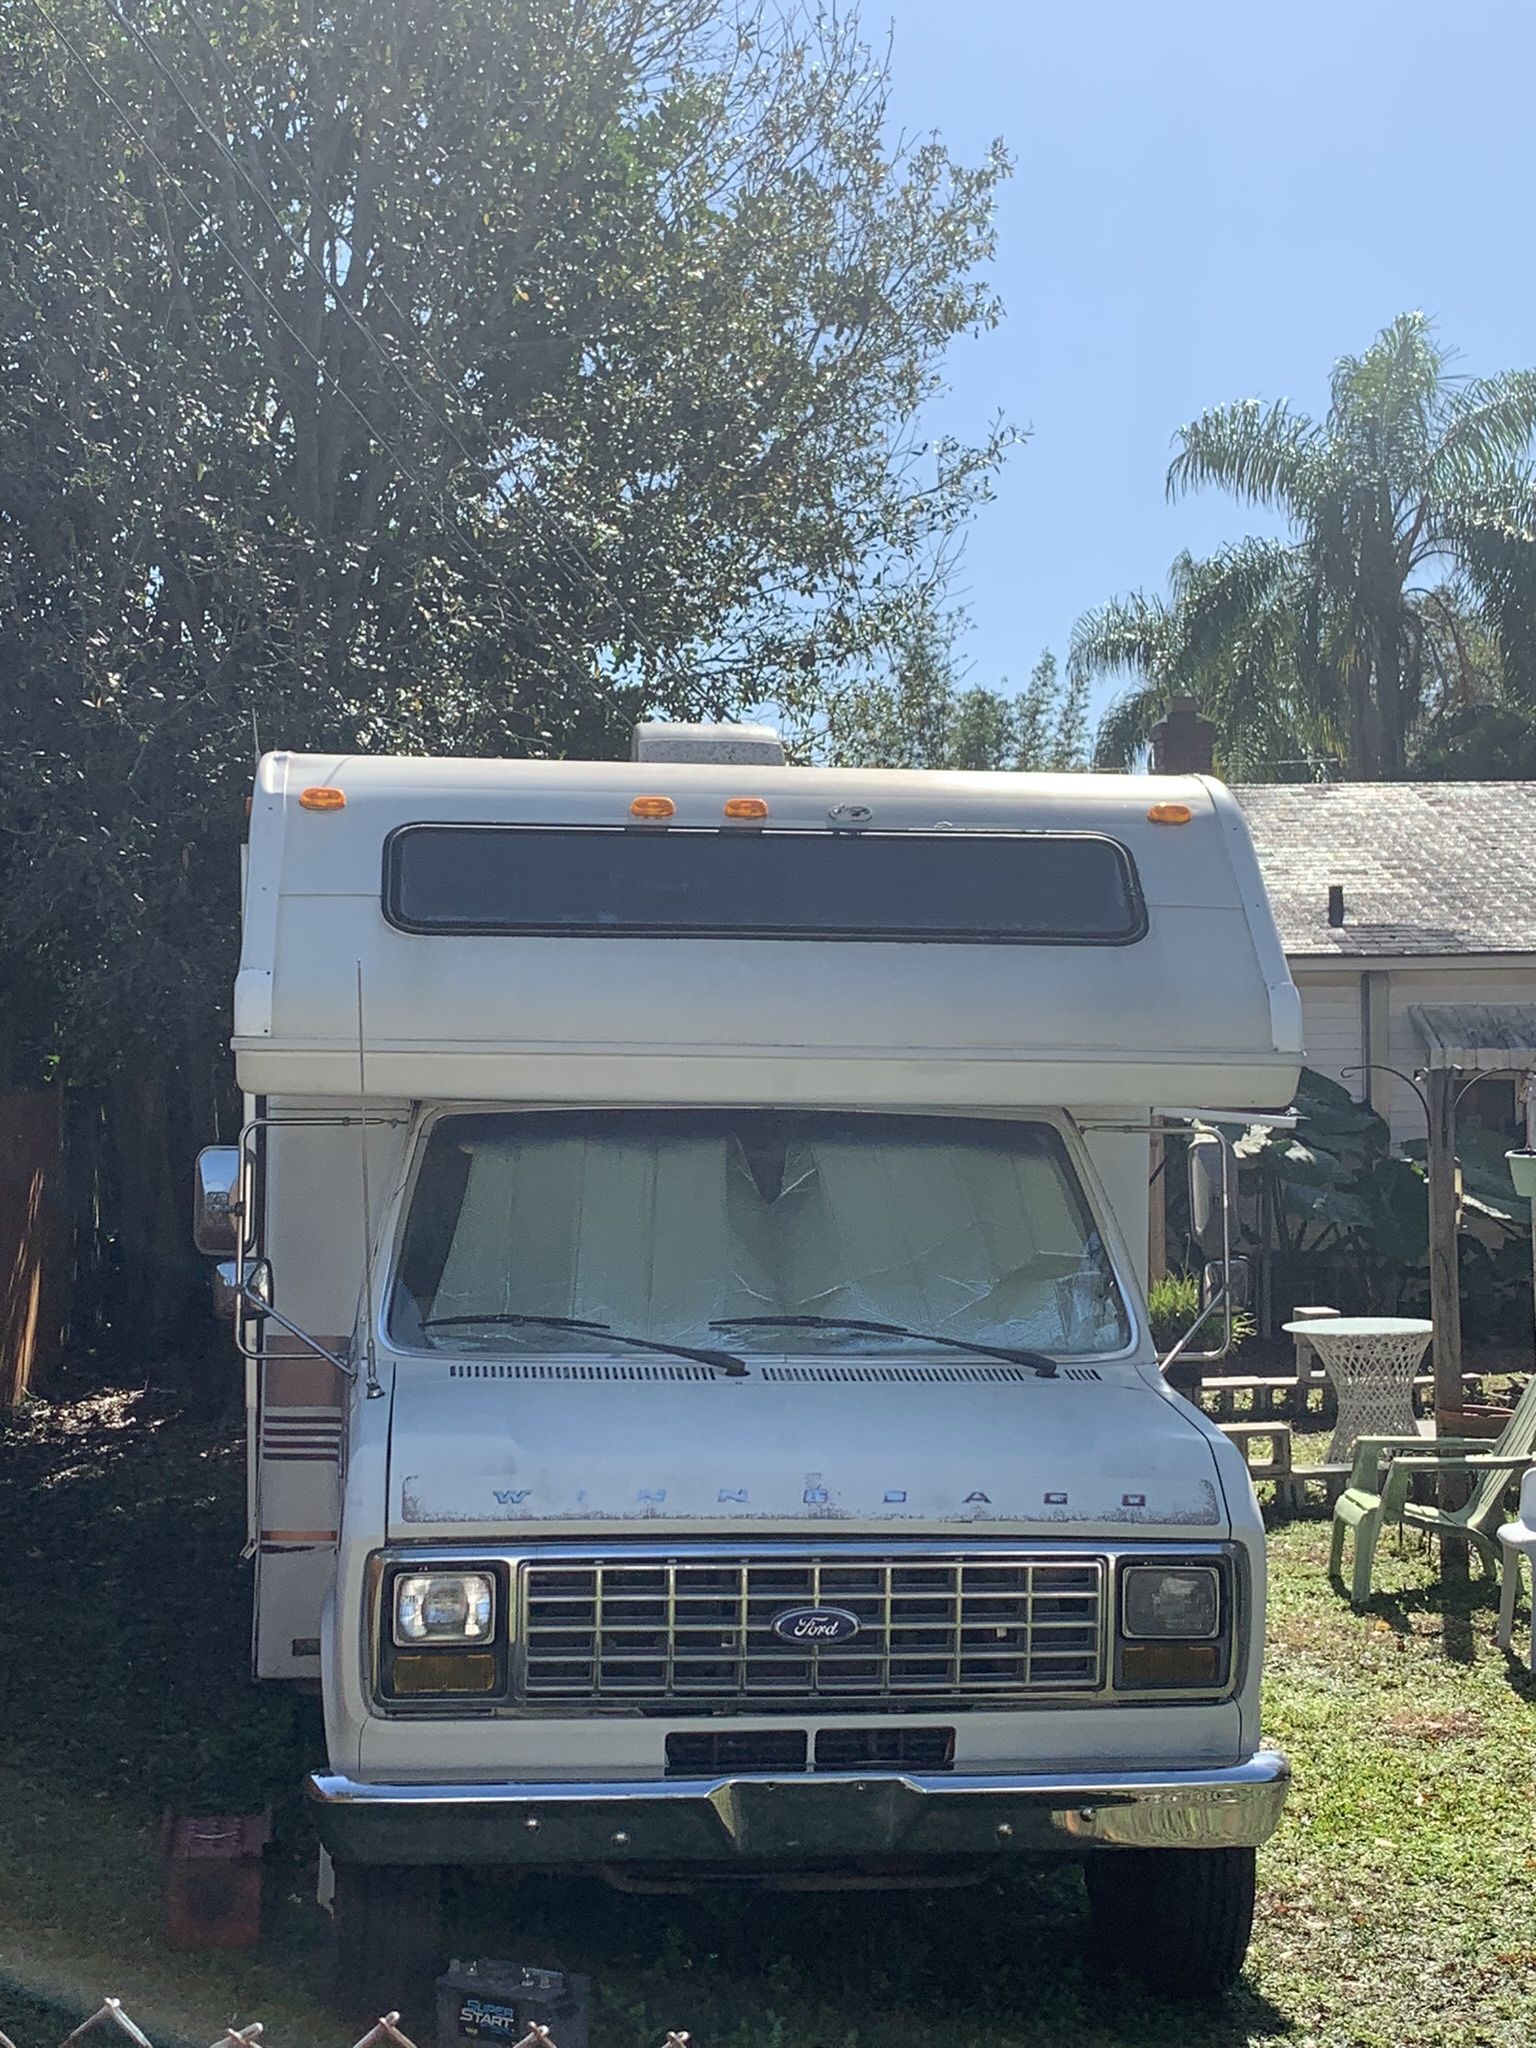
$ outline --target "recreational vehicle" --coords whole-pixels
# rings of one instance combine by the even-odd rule
[[[629,762],[266,756],[252,795],[232,1047],[247,1111],[239,1143],[201,1160],[197,1226],[246,1356],[256,1672],[323,1692],[328,1758],[307,1787],[332,1874],[343,1983],[365,2012],[402,2004],[434,1955],[439,1876],[449,1866],[594,1873],[620,1886],[930,1884],[992,1879],[1039,1854],[1082,1862],[1096,1957],[1178,1992],[1209,1993],[1234,1979],[1249,1939],[1256,1848],[1279,1822],[1288,1768],[1259,1732],[1266,1556],[1245,1463],[1159,1369],[1145,1311],[1149,1147],[1196,1120],[1193,1223],[1210,1256],[1208,1336],[1231,1316],[1227,1129],[1288,1105],[1299,1066],[1299,1012],[1241,815],[1212,780],[794,768],[761,729],[652,726]]]

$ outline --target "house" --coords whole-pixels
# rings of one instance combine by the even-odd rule
[[[1424,1139],[1428,1192],[1430,1305],[1436,1417],[1442,1430],[1456,1433],[1462,1412],[1458,1141],[1472,1123],[1483,1126],[1507,1150],[1526,1142],[1526,1093],[1536,1077],[1536,781],[1273,784],[1237,786],[1291,971],[1300,993],[1307,1065],[1343,1084],[1382,1115],[1399,1147]],[[1169,773],[1210,773],[1215,728],[1190,697],[1174,697],[1153,735],[1153,768]]]
[[[1421,1013],[1536,1007],[1536,782],[1404,782],[1240,786],[1234,791],[1247,817],[1291,970],[1301,995],[1307,1064],[1372,1103],[1387,1120],[1397,1144],[1425,1138],[1425,1111],[1408,1077],[1427,1065],[1435,1029]],[[1461,1093],[1457,1120],[1482,1124],[1520,1144],[1524,1123],[1514,1072],[1498,1072],[1496,1050],[1463,1062],[1484,1069]],[[1522,1048],[1509,1067],[1525,1068],[1530,1055]]]
[[[1290,968],[1301,995],[1306,1062],[1311,1068],[1342,1083],[1386,1119],[1396,1146],[1425,1140],[1429,1090],[1414,1081],[1427,1068],[1454,1073],[1452,1125],[1481,1124],[1514,1146],[1523,1143],[1522,1076],[1536,1070],[1536,782],[1412,782],[1237,785]],[[1211,773],[1216,729],[1190,697],[1175,696],[1152,736],[1153,769],[1169,773]]]

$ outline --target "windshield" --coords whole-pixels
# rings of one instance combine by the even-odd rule
[[[1129,1325],[1113,1272],[1058,1134],[1041,1123],[813,1111],[630,1111],[449,1114],[433,1125],[414,1188],[390,1296],[390,1335],[405,1348],[460,1352],[602,1351],[604,1339],[589,1332],[494,1321],[497,1317],[571,1318],[654,1340],[719,1346],[712,1324],[729,1317],[813,1315],[887,1321],[954,1339],[1037,1348],[1058,1356],[1116,1352],[1129,1342]],[[893,1338],[850,1330],[733,1327],[730,1348],[761,1353],[889,1352]]]

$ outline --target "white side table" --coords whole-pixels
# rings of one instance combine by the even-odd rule
[[[1304,1336],[1317,1352],[1338,1396],[1338,1420],[1329,1450],[1329,1461],[1348,1461],[1352,1456],[1356,1440],[1362,1436],[1414,1436],[1418,1427],[1412,1400],[1412,1381],[1433,1334],[1433,1324],[1425,1319],[1392,1317],[1344,1317],[1284,1325],[1287,1334]]]

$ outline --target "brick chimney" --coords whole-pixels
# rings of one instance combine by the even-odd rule
[[[1216,725],[1200,713],[1197,702],[1193,697],[1181,695],[1170,698],[1167,711],[1152,731],[1152,770],[1159,774],[1209,774],[1213,772]]]

